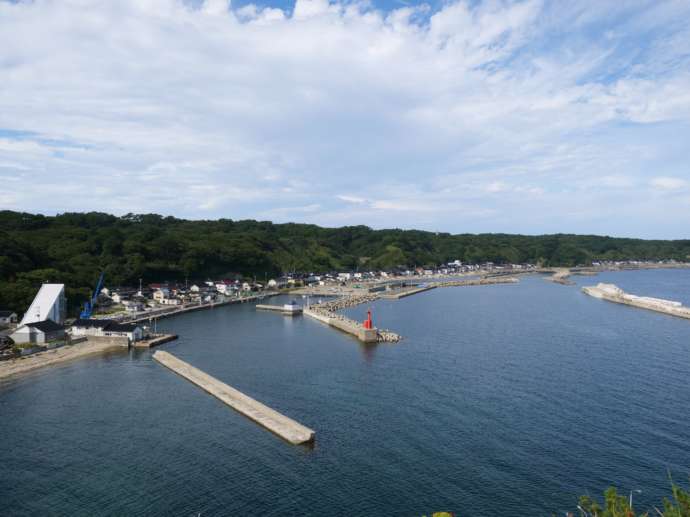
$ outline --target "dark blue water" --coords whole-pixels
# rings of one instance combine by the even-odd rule
[[[162,347],[317,431],[314,448],[291,446],[151,360],[150,352],[118,353],[72,363],[0,384],[0,515],[215,515],[418,516],[445,509],[472,516],[551,515],[574,509],[579,494],[600,492],[610,484],[644,491],[635,496],[641,506],[655,504],[669,492],[667,469],[684,482],[690,471],[690,321],[597,300],[582,294],[577,287],[554,284],[534,276],[514,285],[438,289],[396,301],[374,302],[374,322],[406,336],[400,344],[365,347],[349,337],[312,320],[255,312],[251,306],[233,306],[185,315],[161,324],[182,338]],[[611,281],[634,293],[687,299],[690,287],[689,271],[651,271],[574,278],[581,284]],[[367,306],[348,311],[362,320]]]

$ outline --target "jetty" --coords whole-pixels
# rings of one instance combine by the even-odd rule
[[[161,364],[196,385],[203,389],[240,413],[254,421],[292,444],[302,444],[312,442],[315,436],[315,432],[301,424],[257,401],[167,352],[158,350],[153,354],[153,358]]]
[[[649,310],[683,318],[690,319],[690,307],[686,307],[680,302],[651,297],[639,296],[627,293],[625,291],[613,284],[600,283],[595,286],[587,286],[582,288],[583,292],[591,296],[596,298]]]

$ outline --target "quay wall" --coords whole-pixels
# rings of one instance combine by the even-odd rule
[[[187,363],[167,352],[158,350],[154,353],[153,358],[161,364],[196,385],[203,389],[240,413],[254,421],[292,444],[300,444],[312,442],[316,433],[311,429],[270,408]]]

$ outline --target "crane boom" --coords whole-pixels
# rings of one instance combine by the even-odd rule
[[[98,299],[98,297],[103,286],[104,272],[102,272],[97,283],[96,288],[92,293],[91,298],[84,304],[84,308],[80,314],[80,318],[85,319],[89,319],[91,316]]]

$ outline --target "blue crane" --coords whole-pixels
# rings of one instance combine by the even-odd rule
[[[80,318],[85,319],[91,318],[92,313],[95,306],[97,302],[98,297],[103,286],[104,273],[103,271],[100,275],[96,288],[92,293],[90,300],[85,302],[84,307],[80,314]]]

